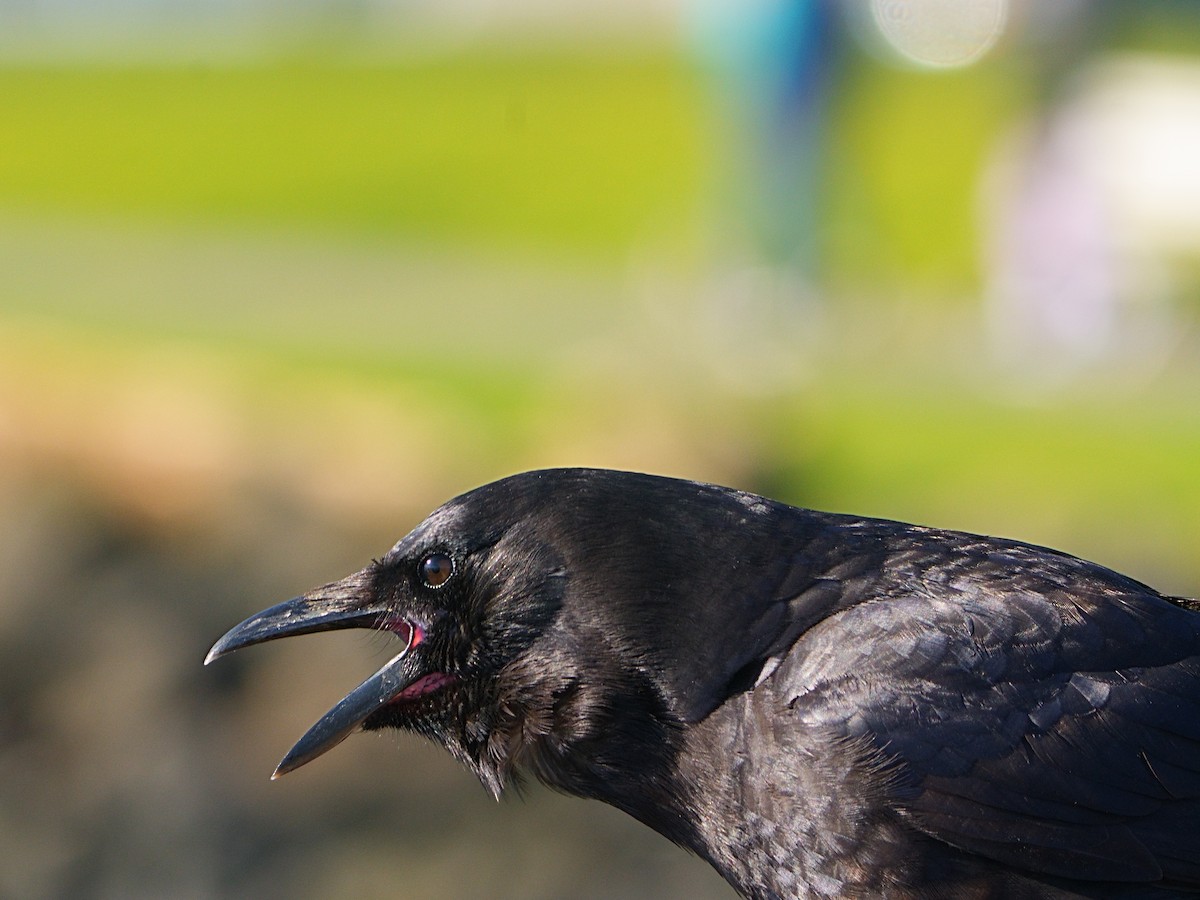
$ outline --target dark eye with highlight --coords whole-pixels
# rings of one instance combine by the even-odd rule
[[[419,571],[421,579],[425,585],[431,588],[438,588],[445,584],[454,572],[454,563],[452,558],[444,552],[434,552],[426,554],[419,563]]]

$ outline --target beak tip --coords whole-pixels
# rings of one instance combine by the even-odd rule
[[[292,749],[277,766],[271,776],[271,781],[276,781],[300,767],[310,760],[313,756],[300,756],[295,753],[295,748]]]
[[[248,642],[239,638],[243,630],[244,623],[226,633],[217,640],[208,651],[204,659],[205,666],[235,650],[239,649]]]

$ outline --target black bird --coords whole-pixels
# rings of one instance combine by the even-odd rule
[[[494,795],[523,771],[560,790],[609,802],[707,860],[747,897],[1165,897],[1200,892],[1200,603],[1167,596],[1099,565],[1020,542],[795,508],[738,490],[633,473],[559,468],[512,476],[449,501],[365,570],[255,615],[220,638],[208,658],[273,638],[337,628],[369,628],[395,634],[400,652],[322,718],[283,759],[275,776],[305,764],[357,729],[404,728],[433,738],[471,769]]]

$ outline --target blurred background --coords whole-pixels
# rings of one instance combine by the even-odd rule
[[[271,645],[200,668],[209,644],[245,615],[361,567],[449,496],[518,470],[557,464],[631,468],[734,485],[798,504],[1022,538],[1093,558],[1174,594],[1200,592],[1200,13],[1184,0],[841,0],[303,0],[0,0],[0,897],[731,897],[715,873],[616,811],[535,788],[496,805],[467,773],[414,737],[359,736],[277,784],[267,777],[296,736],[378,664],[386,648],[362,634],[332,634]]]

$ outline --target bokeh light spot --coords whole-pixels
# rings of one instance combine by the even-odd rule
[[[929,67],[962,67],[978,61],[992,48],[1003,33],[1008,20],[1009,0],[870,0],[871,19],[888,45],[907,60]]]

